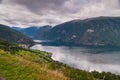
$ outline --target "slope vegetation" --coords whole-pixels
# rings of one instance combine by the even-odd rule
[[[0,80],[120,80],[120,76],[118,75],[113,74],[109,72],[104,72],[100,73],[95,71],[91,72],[83,71],[85,70],[80,70],[69,67],[69,66],[53,60],[52,61],[51,56],[52,54],[47,52],[34,50],[25,49],[20,47],[15,44],[11,44],[7,42],[0,40]]]

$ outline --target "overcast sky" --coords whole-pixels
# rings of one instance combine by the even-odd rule
[[[51,25],[55,25],[68,21],[75,19],[83,19],[91,17],[104,16],[120,16],[120,1],[118,0],[0,0],[0,24],[5,24],[11,26],[25,27],[32,26],[36,26]]]

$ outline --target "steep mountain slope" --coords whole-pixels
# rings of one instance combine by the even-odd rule
[[[120,17],[98,17],[96,18],[91,18],[83,20],[75,20],[68,22],[58,25],[53,28],[46,34],[44,34],[44,39],[46,39],[58,41],[66,43],[71,43],[81,45],[85,45],[102,46],[120,46]]]
[[[34,43],[33,40],[24,35],[19,32],[16,31],[12,29],[7,26],[0,24],[0,38],[3,39],[7,40],[7,41],[15,43],[19,43],[32,44]]]

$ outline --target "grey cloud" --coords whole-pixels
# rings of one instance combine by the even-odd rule
[[[35,25],[37,26],[46,25],[53,25],[60,24],[60,23],[75,19],[81,19],[90,17],[105,16],[120,16],[120,0],[0,0],[3,3],[0,6],[0,23],[5,23],[13,25],[31,26]]]
[[[28,0],[30,1],[26,0],[12,0],[13,3],[15,3],[26,6],[27,8],[33,11],[37,12],[50,9],[55,10],[56,10],[60,9],[63,4],[67,1],[69,0]]]
[[[90,9],[92,5],[92,8],[97,7],[101,8],[101,6],[102,6],[108,9],[111,8],[109,9],[114,9],[119,8],[119,6],[120,0],[28,0],[30,1],[26,0],[14,0],[8,1],[10,0],[5,0],[6,2],[13,3],[25,6],[26,7],[33,12],[36,13],[40,14],[40,15],[44,14],[48,13],[47,14],[51,12],[49,11],[51,11],[57,14],[64,14],[62,13],[67,14],[74,14],[80,12],[78,13],[82,13],[87,7],[89,9],[90,6]],[[97,9],[96,11],[98,11]]]
[[[0,3],[2,3],[2,0],[0,0]]]

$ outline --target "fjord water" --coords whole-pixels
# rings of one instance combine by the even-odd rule
[[[110,72],[118,74],[120,74],[120,48],[112,48],[114,47],[108,48],[103,48],[97,47],[99,48],[93,47],[89,47],[73,46],[65,46],[55,45],[53,44],[47,45],[38,44],[33,46],[32,45],[31,49],[35,49],[44,51],[51,52],[53,54],[52,57],[55,60],[69,65],[76,68],[85,70],[89,71],[93,71],[95,70],[100,72],[103,71]]]

